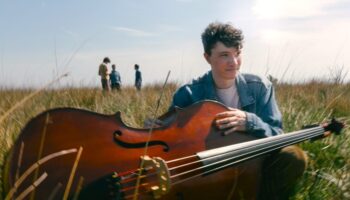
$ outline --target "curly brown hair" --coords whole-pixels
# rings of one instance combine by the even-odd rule
[[[215,45],[218,42],[222,42],[225,46],[230,47],[234,47],[240,50],[243,46],[243,41],[244,37],[241,30],[236,28],[232,25],[229,23],[213,22],[208,25],[204,31],[201,36],[204,49],[204,50],[206,54],[211,55],[211,50]]]

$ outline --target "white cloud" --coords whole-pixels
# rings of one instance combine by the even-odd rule
[[[328,14],[325,8],[346,1],[344,0],[256,0],[255,4],[252,9],[254,14],[260,19],[272,19],[295,18],[300,18],[309,17]]]
[[[341,41],[347,40],[350,33],[350,21],[343,19],[345,20],[333,20],[329,21],[315,20],[307,22],[299,23],[293,28],[281,29],[280,27],[268,28],[264,28],[260,30],[259,38],[264,42],[268,44],[279,43],[279,44],[287,42],[297,42],[302,43],[305,45],[312,45],[317,42],[318,43],[321,41],[332,41],[331,44],[338,43],[342,43]]]
[[[175,32],[184,31],[183,29],[177,26],[171,25],[162,24],[160,25],[159,26],[159,27],[162,33]]]
[[[329,76],[329,67],[338,66],[346,66],[349,70],[350,62],[350,57],[346,56],[350,49],[350,21],[345,19],[331,20],[309,20],[300,22],[291,28],[269,27],[264,28],[257,31],[256,37],[250,39],[245,48],[248,54],[250,59],[246,61],[246,68],[258,66],[267,66],[268,70],[258,68],[264,73],[266,71],[281,80],[282,76],[284,80],[302,80],[302,78],[321,77],[325,77]],[[350,73],[346,79],[350,81]],[[254,74],[257,69],[253,68]]]
[[[148,32],[140,30],[124,27],[109,27],[113,30],[123,32],[128,34],[132,36],[142,37],[155,36],[155,34],[153,33]]]

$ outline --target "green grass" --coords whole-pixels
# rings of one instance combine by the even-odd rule
[[[17,136],[28,120],[47,109],[59,107],[70,107],[81,108],[105,114],[112,114],[121,110],[123,120],[129,125],[135,127],[142,127],[144,119],[153,116],[156,105],[161,89],[161,84],[145,86],[141,92],[137,92],[131,87],[124,88],[121,92],[104,93],[98,88],[70,88],[55,90],[44,90],[18,107],[0,123],[0,165],[2,165],[4,155],[9,149]],[[350,160],[348,156],[350,152],[350,132],[347,127],[339,137],[334,136],[314,142],[305,142],[300,145],[307,153],[309,157],[309,163],[307,171],[302,178],[297,187],[293,199],[350,199]],[[276,97],[282,113],[285,132],[299,130],[303,125],[322,122],[334,116],[350,123],[350,84],[333,84],[314,81],[298,85],[280,84],[276,86]],[[18,102],[32,93],[32,90],[22,90],[0,89],[0,116],[4,116],[7,111]],[[169,84],[165,89],[163,98],[160,104],[158,115],[166,112],[171,100],[172,95],[178,86],[177,84]]]

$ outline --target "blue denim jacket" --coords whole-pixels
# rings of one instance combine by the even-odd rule
[[[241,109],[246,112],[247,118],[246,128],[247,132],[259,138],[271,136],[279,134],[282,132],[282,117],[275,99],[273,85],[265,78],[250,74],[244,74],[238,73],[235,80],[237,87]],[[170,109],[174,108],[175,106],[183,108],[188,106],[196,102],[206,100],[211,100],[218,101],[222,103],[217,95],[211,71],[196,80],[193,80],[191,84],[187,84],[179,88],[174,95]]]

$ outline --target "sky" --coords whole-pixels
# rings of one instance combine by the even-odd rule
[[[53,84],[58,87],[72,86],[81,87],[99,86],[98,66],[106,56],[115,64],[122,77],[123,86],[133,84],[135,74],[133,66],[139,63],[144,84],[163,83],[169,70],[170,80],[181,84],[201,75],[211,68],[204,59],[200,35],[208,24],[215,21],[232,23],[236,27],[242,30],[245,38],[242,54],[243,58],[241,72],[258,74],[264,76],[271,75],[284,82],[302,82],[314,79],[329,79],[342,70],[345,82],[350,80],[350,58],[350,0],[195,0],[107,0],[103,1],[85,0],[50,0],[0,0],[0,88],[41,87],[63,74],[68,73],[70,75]]]

